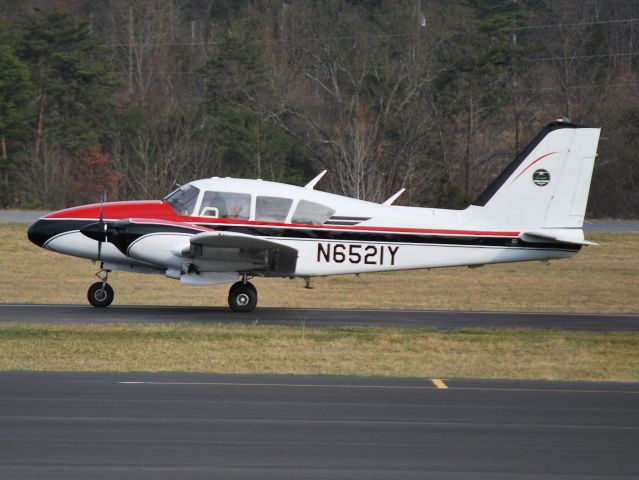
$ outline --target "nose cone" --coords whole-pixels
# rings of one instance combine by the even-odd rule
[[[40,247],[46,248],[50,240],[54,237],[80,230],[83,227],[89,223],[95,223],[90,220],[60,219],[52,217],[55,214],[50,214],[45,217],[41,218],[30,225],[27,231],[28,238],[31,242]]]
[[[52,222],[43,219],[39,219],[30,225],[27,232],[28,238],[30,241],[40,247],[43,247],[46,242],[55,234],[55,228]]]

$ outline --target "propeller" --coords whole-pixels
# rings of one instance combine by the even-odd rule
[[[108,241],[108,225],[104,220],[104,204],[106,201],[106,192],[103,192],[100,202],[99,218],[98,222],[89,224],[81,228],[80,232],[86,236],[98,242],[97,259],[99,263],[102,259],[102,246],[103,242]]]

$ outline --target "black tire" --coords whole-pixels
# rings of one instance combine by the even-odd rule
[[[114,298],[114,292],[112,287],[108,284],[104,284],[101,282],[97,282],[92,284],[88,290],[87,295],[89,303],[95,307],[103,308],[109,306],[113,302]]]
[[[231,309],[236,312],[250,312],[254,310],[257,304],[258,297],[256,288],[249,282],[245,284],[240,281],[232,285],[229,291],[228,303]]]

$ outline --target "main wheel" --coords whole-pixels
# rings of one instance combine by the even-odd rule
[[[258,299],[257,290],[250,282],[244,283],[240,281],[231,286],[228,299],[229,305],[232,310],[238,312],[250,312],[254,310],[257,304]]]
[[[107,307],[113,302],[114,298],[114,292],[112,287],[108,284],[101,282],[97,282],[92,284],[88,290],[87,295],[89,303],[95,307]]]

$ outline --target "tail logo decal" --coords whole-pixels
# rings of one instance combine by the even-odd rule
[[[556,151],[555,152],[551,152],[543,155],[539,157],[532,162],[517,175],[509,184],[509,185],[513,183],[523,174],[534,165],[543,159],[549,156],[560,152]]]
[[[535,184],[536,185],[541,187],[545,186],[549,183],[550,179],[550,174],[547,170],[543,169],[539,169],[534,172],[532,177]]]

